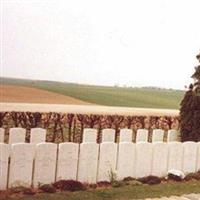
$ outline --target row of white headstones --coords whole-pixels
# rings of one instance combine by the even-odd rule
[[[96,144],[97,133],[96,130],[89,129],[84,131],[83,139],[83,143],[79,144],[75,143],[60,143],[59,145],[52,143],[45,143],[45,142],[37,144],[25,143],[8,144],[0,143],[0,189],[4,189],[12,187],[21,186],[29,187],[31,186],[38,187],[38,184],[49,184],[62,179],[70,179],[77,180],[88,183],[95,183],[99,181],[109,181],[112,175],[116,175],[116,178],[120,180],[129,176],[137,178],[152,175],[163,177],[167,175],[167,171],[173,169],[180,170],[186,173],[195,172],[200,170],[200,143],[190,142],[181,143],[179,142],[171,142],[167,143],[161,142],[156,142],[152,143],[144,142],[132,143],[132,131],[126,131],[120,132],[120,141],[118,144],[114,142],[114,133],[110,132],[102,135],[102,144]]]
[[[8,143],[11,144],[22,142],[25,142],[26,133],[26,129],[22,128],[11,128],[9,131],[9,138]],[[30,143],[34,143],[35,144],[39,143],[47,141],[46,140],[46,130],[41,128],[32,128],[30,134]],[[85,130],[84,128],[84,133],[83,142],[95,142],[96,140],[96,136],[97,130],[95,129],[86,128]],[[113,129],[103,129],[102,132],[103,137],[102,138],[102,142],[106,141],[110,141],[110,142],[114,141],[115,135],[115,130]],[[145,129],[138,129],[137,131],[136,138],[136,142],[146,142],[148,141],[149,131]],[[152,142],[163,142],[164,138],[164,130],[160,129],[154,129],[153,131],[152,138]],[[169,142],[174,141],[178,141],[178,132],[175,130],[169,130],[167,136],[167,141]],[[120,129],[121,135],[123,135],[127,137],[127,135],[130,137],[129,140],[133,141],[133,131],[130,129]],[[0,128],[0,143],[3,143],[5,138],[5,130],[4,128]],[[123,136],[120,137],[120,142],[122,142],[124,138]],[[127,140],[127,138],[124,139]]]

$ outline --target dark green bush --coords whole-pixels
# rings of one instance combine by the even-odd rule
[[[180,106],[180,126],[181,136],[182,142],[187,141],[200,141],[200,66],[199,64],[196,68],[195,66],[195,71],[192,77],[194,80],[194,84],[190,84],[188,91],[185,94]],[[200,52],[198,56],[197,54],[197,59],[198,59],[200,63]]]

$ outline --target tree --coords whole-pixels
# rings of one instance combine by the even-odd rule
[[[185,94],[180,106],[181,106],[180,111],[180,124],[181,138],[183,142],[186,141],[200,141],[200,64],[199,65],[195,67],[195,71],[193,75],[191,76],[194,80],[194,84],[190,84],[188,91],[187,90]],[[196,57],[199,62],[200,63],[200,52]]]

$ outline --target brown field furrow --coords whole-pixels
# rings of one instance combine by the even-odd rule
[[[56,104],[67,104],[84,105],[88,105],[89,103],[76,99],[72,97],[66,96],[59,94],[47,91],[40,89],[29,87],[18,86],[10,85],[0,85],[0,102],[4,102],[21,103],[37,103]]]

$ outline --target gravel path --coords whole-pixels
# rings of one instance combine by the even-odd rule
[[[188,195],[178,196],[180,197],[176,196],[167,197],[157,198],[152,198],[154,199],[148,198],[144,200],[200,200],[200,194],[186,194]]]
[[[4,112],[9,111],[17,111],[21,112],[25,111],[36,112],[59,112],[64,113],[85,114],[107,114],[116,115],[114,114],[129,116],[127,115],[148,116],[176,116],[180,113],[179,112],[178,110],[168,109],[160,109],[140,108],[120,107],[103,106],[93,105],[78,105],[58,104],[44,104],[24,103],[0,103],[0,111]]]

